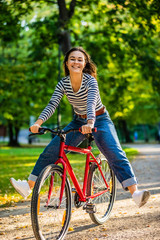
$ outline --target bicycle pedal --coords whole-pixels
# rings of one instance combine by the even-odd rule
[[[83,206],[83,210],[86,210],[87,213],[96,213],[96,206],[95,205],[91,203],[87,203],[87,204]]]

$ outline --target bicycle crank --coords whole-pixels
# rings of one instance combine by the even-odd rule
[[[88,203],[83,206],[83,210],[86,210],[87,213],[96,213],[97,209],[96,211],[96,206],[95,205],[91,203]]]
[[[79,196],[77,192],[75,192],[74,199],[74,204],[76,208],[80,208],[82,206],[82,202],[79,201]],[[73,191],[72,190],[72,192],[73,192]]]

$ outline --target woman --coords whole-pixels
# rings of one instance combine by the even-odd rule
[[[43,110],[35,124],[30,127],[32,133],[37,133],[39,128],[46,120],[52,116],[62,97],[65,94],[72,105],[74,109],[75,115],[70,124],[65,127],[65,130],[72,128],[78,129],[78,128],[82,127],[82,133],[70,133],[67,135],[66,142],[73,146],[76,146],[82,142],[85,138],[84,134],[91,133],[93,127],[97,127],[97,132],[93,134],[98,147],[108,160],[111,167],[115,173],[116,176],[125,190],[129,190],[136,204],[140,207],[146,203],[150,195],[150,193],[146,190],[139,191],[137,188],[137,182],[131,166],[124,152],[121,147],[113,124],[106,109],[102,104],[96,79],[96,67],[84,49],[80,47],[75,47],[66,53],[64,60],[64,68],[66,77],[63,78],[57,85],[49,103],[44,110]],[[56,162],[59,150],[60,139],[56,135],[45,149],[38,159],[34,168],[27,181],[16,180],[12,178],[10,180],[12,184],[15,188],[24,198],[28,197],[31,192],[36,180],[42,169],[51,163]]]

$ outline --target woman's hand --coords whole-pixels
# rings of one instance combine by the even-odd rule
[[[40,125],[39,124],[35,124],[30,127],[30,131],[33,133],[38,133],[39,131]]]
[[[81,133],[84,134],[92,133],[92,128],[94,128],[94,121],[93,120],[89,120],[88,119],[87,124],[82,126],[82,130]]]
[[[30,131],[33,133],[38,133],[39,131],[39,129],[43,122],[43,120],[39,119],[30,127]]]

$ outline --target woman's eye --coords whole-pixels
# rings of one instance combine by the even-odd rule
[[[80,59],[79,59],[76,61],[81,62],[84,60]],[[74,61],[75,61],[77,60],[72,58],[69,60]]]

